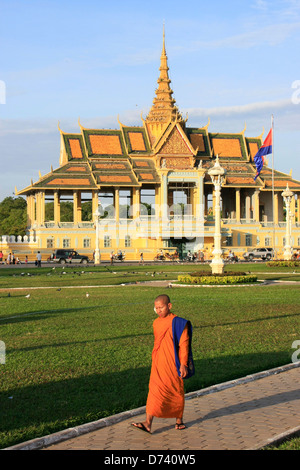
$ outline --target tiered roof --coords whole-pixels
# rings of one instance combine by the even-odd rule
[[[262,144],[262,135],[255,137],[245,137],[246,126],[241,133],[212,133],[208,132],[209,124],[200,128],[189,128],[179,112],[172,95],[168,73],[167,57],[165,47],[165,37],[163,33],[163,46],[160,64],[160,71],[155,99],[146,119],[142,119],[142,125],[137,127],[126,126],[119,122],[120,129],[86,129],[79,123],[80,133],[65,133],[60,128],[61,138],[60,167],[16,194],[28,194],[37,190],[96,190],[107,186],[130,187],[139,187],[149,184],[160,184],[160,169],[197,171],[199,165],[207,170],[214,164],[214,159],[218,154],[220,163],[227,171],[225,183],[226,187],[251,187],[268,191],[272,189],[272,170],[265,165],[259,177],[254,181],[256,170],[253,159]],[[288,182],[292,190],[300,191],[300,182],[295,180],[289,175],[274,171],[274,190],[284,190]],[[212,182],[206,173],[207,184]]]

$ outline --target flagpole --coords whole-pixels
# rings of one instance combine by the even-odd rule
[[[275,218],[274,195],[274,117],[272,113],[271,119],[272,137],[272,204],[273,224],[273,250],[274,248],[273,258],[276,257],[277,259],[275,244]]]

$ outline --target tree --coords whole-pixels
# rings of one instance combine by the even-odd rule
[[[82,221],[91,221],[93,220],[92,207],[92,201],[87,201],[82,203]]]
[[[25,200],[21,197],[14,198],[10,196],[5,198],[0,204],[0,235],[13,235],[17,236],[20,235],[22,236],[26,234],[27,218],[27,204]]]

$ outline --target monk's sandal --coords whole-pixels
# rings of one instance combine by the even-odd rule
[[[175,429],[178,430],[182,430],[187,428],[187,426],[182,422],[180,423],[176,423],[175,425]]]

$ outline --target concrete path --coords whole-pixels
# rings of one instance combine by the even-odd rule
[[[70,429],[48,436],[11,447],[8,449],[76,450],[105,450],[109,452],[115,450],[167,451],[214,450],[255,450],[280,441],[288,436],[300,434],[300,362],[256,374],[187,394],[185,407],[184,420],[188,428],[182,431],[174,430],[174,419],[154,419],[151,435],[134,428],[130,423],[142,421],[146,415],[144,407]]]

